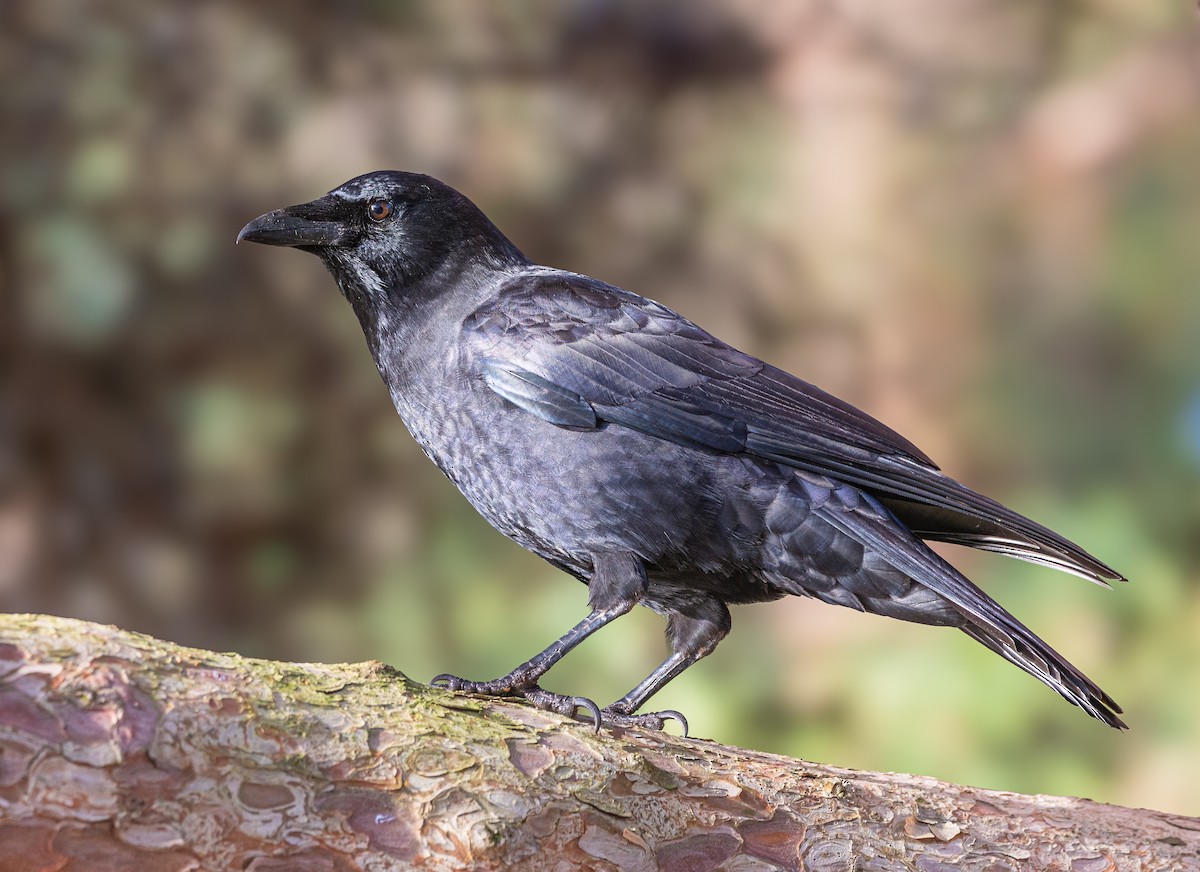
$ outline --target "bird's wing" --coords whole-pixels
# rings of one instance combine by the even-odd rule
[[[919,536],[993,550],[1074,573],[1100,583],[1121,576],[1071,542],[944,475],[924,453],[885,425],[816,387],[732,347],[660,304],[584,276],[550,270],[530,270],[509,281],[495,298],[464,320],[464,339],[487,385],[510,402],[559,426],[586,429],[608,422],[691,447],[726,453],[744,453],[830,476],[875,494]]]

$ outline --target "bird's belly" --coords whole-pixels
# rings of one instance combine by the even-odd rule
[[[701,451],[617,426],[578,431],[561,428],[513,408],[490,393],[479,402],[447,410],[436,419],[423,415],[411,431],[426,452],[492,526],[524,547],[583,580],[590,578],[593,554],[608,551],[633,552],[645,561],[649,584],[645,604],[663,611],[678,610],[697,597],[715,597],[727,603],[764,601],[788,594],[810,595],[836,603],[843,584],[862,574],[862,549],[811,513],[817,504],[827,500],[838,485],[780,465],[746,456]]]
[[[724,574],[727,564],[738,562],[739,540],[721,529],[729,497],[739,489],[738,476],[746,477],[736,459],[697,451],[623,428],[609,426],[587,431],[569,431],[507,406],[498,398],[481,409],[451,410],[441,418],[410,429],[424,450],[490,524],[523,546],[581,578],[590,574],[592,553],[603,551],[630,551],[643,557],[651,571]]]

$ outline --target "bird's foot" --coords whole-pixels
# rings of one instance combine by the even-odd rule
[[[688,721],[682,713],[674,710],[635,714],[617,702],[601,710],[593,701],[585,697],[565,695],[543,690],[536,680],[515,672],[489,681],[473,681],[444,673],[433,678],[429,684],[450,690],[488,696],[513,697],[525,698],[538,708],[575,718],[582,710],[585,720],[590,720],[597,731],[603,725],[661,731],[669,720],[680,724],[684,737],[688,735]]]
[[[603,709],[600,714],[604,724],[614,726],[662,731],[668,721],[675,721],[682,727],[682,736],[687,737],[689,729],[687,720],[683,714],[674,710],[667,710],[638,714],[630,713],[614,705]]]
[[[448,674],[441,674],[432,679],[430,685],[443,687],[449,690],[489,696],[522,697],[528,700],[537,708],[575,718],[580,709],[586,714],[585,719],[591,722],[598,733],[602,720],[601,709],[589,698],[559,694],[544,690],[534,681],[524,679],[519,675],[513,673],[497,679],[481,682],[468,680]]]

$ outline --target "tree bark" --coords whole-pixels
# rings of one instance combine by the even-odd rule
[[[422,686],[380,663],[338,665],[277,663],[190,649],[107,626],[48,616],[1,616],[0,621],[0,872],[140,870],[287,870],[498,869],[729,870],[1052,869],[1073,871],[1200,868],[1200,819],[1111,806],[1080,799],[1021,795],[962,787],[922,777],[846,770],[650,731],[602,729],[537,711],[520,702],[476,698]]]

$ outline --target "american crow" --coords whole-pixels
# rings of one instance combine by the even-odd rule
[[[869,416],[812,385],[726,344],[655,301],[580,274],[535,265],[466,197],[428,175],[386,171],[361,175],[314,201],[267,213],[244,226],[237,239],[298,248],[319,256],[354,309],[396,409],[423,451],[497,530],[587,584],[590,614],[560,639],[504,677],[484,682],[437,676],[449,689],[526,697],[542,708],[570,714],[585,708],[597,722],[659,728],[677,712],[636,713],[656,691],[715,648],[731,627],[728,604],[774,600],[790,593],[908,621],[959,628],[1109,726],[1125,728],[1114,700],[922,542],[929,539],[991,550],[1076,574],[1101,584],[1123,577],[1070,541],[944,475],[919,448]],[[583,639],[640,603],[665,616],[672,654],[624,697],[600,711],[590,700],[546,692],[538,684],[543,674]]]

